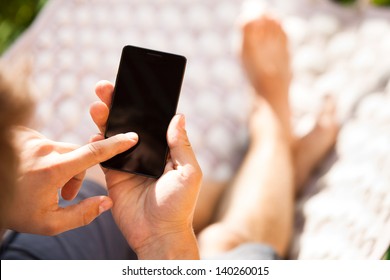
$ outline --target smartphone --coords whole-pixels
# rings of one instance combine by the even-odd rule
[[[176,111],[184,75],[186,63],[186,57],[179,55],[132,46],[125,46],[122,51],[119,68],[116,79],[110,111],[106,127],[105,136],[107,138],[120,133],[135,132],[140,136],[137,145],[127,151],[117,155],[110,159],[101,163],[103,167],[155,178],[159,178],[163,174],[168,154],[168,148],[166,135],[169,124]]]

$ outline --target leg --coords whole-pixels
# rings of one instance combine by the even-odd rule
[[[291,78],[290,61],[286,35],[277,21],[267,17],[263,17],[244,24],[242,29],[243,33],[242,52],[242,62],[250,82],[258,95],[262,95],[269,103],[275,114],[279,118],[284,131],[291,140],[292,138],[290,119],[291,118],[288,94]]]
[[[194,215],[194,219],[193,224],[195,232],[198,233],[203,229],[210,224],[214,217],[217,206],[220,199],[223,193],[226,189],[228,185],[228,182],[205,180],[202,185],[200,191]]]
[[[291,78],[286,36],[280,26],[276,21],[266,18],[262,18],[246,24],[243,29],[244,34],[242,56],[244,66],[256,92],[255,101],[257,105],[252,114],[249,128],[251,135],[251,145],[240,170],[229,192],[223,199],[216,222],[204,230],[199,236],[199,243],[202,256],[207,257],[228,251],[244,243],[255,242],[269,244],[277,251],[280,256],[284,256],[287,250],[292,229],[294,200],[297,191],[296,185],[301,186],[314,168],[334,143],[337,132],[337,127],[334,116],[334,106],[327,102],[314,130],[302,139],[297,139],[293,136],[290,123],[290,109],[288,99],[288,92]]]
[[[243,243],[254,242],[269,244],[282,256],[286,253],[292,228],[292,220],[294,193],[293,172],[291,159],[290,144],[285,135],[278,120],[267,102],[259,97],[258,105],[252,114],[250,127],[255,128],[251,130],[251,142],[249,150],[228,194],[223,199],[220,213],[216,222],[208,227],[199,234],[199,244],[202,257],[209,257],[232,249]]]
[[[289,64],[290,60],[287,45],[287,38],[280,25],[277,21],[269,18],[264,17],[251,21],[243,26],[243,33],[242,60],[249,79],[257,93],[263,96],[268,101],[281,122],[285,132],[290,139],[293,151],[295,170],[295,184],[297,189],[297,193],[299,193],[313,170],[329,151],[335,143],[339,126],[336,121],[334,100],[330,98],[326,99],[323,107],[318,117],[314,129],[302,138],[296,138],[292,133],[290,121],[291,111],[288,100],[288,93],[292,75]]]
[[[325,101],[322,109],[318,116],[317,121],[313,129],[308,134],[297,140],[294,150],[294,161],[296,173],[295,181],[297,195],[302,190],[307,180],[313,171],[334,145],[335,144],[339,128],[335,112],[335,104],[332,98],[328,97]]]
[[[286,37],[280,26],[276,21],[266,18],[262,18],[246,24],[243,29],[243,42],[242,57],[244,66],[256,92],[254,99],[255,106],[250,118],[249,128],[251,142],[248,152],[228,194],[223,198],[218,217],[216,222],[204,230],[199,236],[199,243],[202,256],[210,256],[230,250],[243,243],[254,242],[262,243],[271,245],[281,257],[285,255],[289,244],[293,221],[293,209],[295,193],[294,186],[294,173],[291,149],[293,140],[290,123],[290,110],[288,100],[288,92],[290,80],[289,62]]]

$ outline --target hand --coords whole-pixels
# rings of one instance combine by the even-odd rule
[[[128,173],[108,169],[104,169],[109,195],[112,199],[114,204],[112,210],[114,218],[129,244],[135,251],[140,259],[192,259],[199,258],[197,245],[192,226],[193,215],[201,181],[202,174],[186,134],[184,116],[176,115],[172,120],[168,129],[167,137],[170,153],[164,173],[158,180]],[[96,93],[102,102],[98,101],[91,106],[91,116],[102,133],[104,132],[113,90],[112,84],[103,81],[96,86]],[[104,137],[100,134],[96,136],[94,140],[100,140]]]
[[[51,141],[35,131],[30,129],[20,127],[15,130],[16,149],[19,149],[20,159],[19,177],[13,196],[13,200],[7,214],[6,227],[17,231],[47,235],[53,235],[88,224],[103,212],[113,207],[111,199],[105,196],[93,197],[84,200],[77,204],[63,208],[58,205],[59,199],[59,190],[61,190],[62,197],[67,200],[71,200],[78,194],[86,169],[130,148],[136,143],[136,134],[126,135],[122,134],[111,138],[80,147],[76,145]]]

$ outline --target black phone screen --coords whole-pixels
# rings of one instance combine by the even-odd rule
[[[186,61],[185,57],[173,54],[131,46],[125,46],[122,52],[119,69],[117,75],[112,102],[105,133],[106,138],[119,133],[135,132],[139,135],[139,140],[136,146],[102,163],[104,167],[157,178],[164,172],[168,149],[166,135],[168,126],[173,116],[175,115],[185,69]]]

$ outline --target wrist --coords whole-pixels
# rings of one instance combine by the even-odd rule
[[[197,243],[195,235],[192,228],[181,231],[169,233],[164,234],[154,238],[141,247],[134,249],[139,259],[147,259],[172,260],[199,259],[199,252]]]

